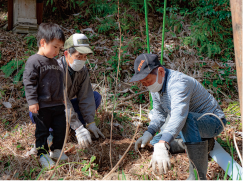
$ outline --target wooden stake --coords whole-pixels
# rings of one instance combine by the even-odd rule
[[[235,59],[237,76],[238,88],[240,104],[241,120],[242,125],[243,123],[243,1],[241,0],[230,0],[231,10],[232,17],[233,35],[234,39]]]

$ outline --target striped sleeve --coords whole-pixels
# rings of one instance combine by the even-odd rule
[[[190,85],[190,81],[186,78],[185,77],[183,78],[179,78],[175,81],[172,81],[170,86],[169,87],[168,94],[171,100],[171,116],[166,127],[163,131],[162,136],[160,140],[163,140],[169,143],[178,135],[180,131],[183,127],[186,121],[188,113],[189,113],[189,108],[191,93],[192,85]]]
[[[165,122],[165,120],[167,116],[168,113],[167,113],[163,110],[160,102],[157,97],[159,97],[159,93],[151,93],[153,102],[153,110],[151,110],[151,118],[150,116],[151,121],[148,128],[148,131],[153,135],[158,131],[159,131],[162,126]]]

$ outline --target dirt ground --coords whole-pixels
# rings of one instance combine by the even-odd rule
[[[101,114],[97,116],[101,120],[99,127],[106,137],[105,139],[100,138],[95,140],[92,134],[93,141],[89,148],[85,149],[81,149],[78,145],[73,130],[69,134],[68,141],[65,147],[65,152],[70,159],[66,162],[64,161],[60,162],[52,179],[58,180],[59,179],[101,179],[110,172],[111,168],[110,157],[110,124],[108,123],[110,116],[108,112],[103,119]],[[30,151],[33,146],[35,139],[34,135],[35,127],[31,122],[28,115],[24,114],[26,121],[21,121],[18,127],[11,131],[7,131],[2,128],[0,128],[2,140],[0,143],[1,152],[0,157],[0,171],[1,169],[0,178],[3,179],[43,179],[48,178],[50,171],[41,172],[37,156],[36,155],[26,156],[27,151]],[[152,145],[147,145],[144,149],[140,149],[140,152],[136,153],[134,149],[134,142],[132,146],[120,164],[117,170],[110,175],[106,180],[117,180],[121,179],[144,180],[158,179],[171,180],[186,180],[189,174],[188,171],[189,167],[188,160],[186,153],[171,154],[171,170],[166,174],[162,176],[153,172],[149,165],[153,151]],[[131,143],[136,127],[130,122],[121,123],[114,119],[113,131],[111,152],[112,164],[113,168],[115,166]],[[225,173],[219,165],[209,157],[207,179],[212,180],[223,179]],[[146,125],[138,129],[139,130],[135,138],[135,140],[141,136],[146,129]],[[242,139],[237,139],[238,146],[242,151]],[[92,156],[96,157],[93,163],[89,163]],[[85,171],[83,170],[85,166],[90,164],[90,167]],[[220,135],[223,137],[225,132]],[[235,158],[237,161],[237,156]]]

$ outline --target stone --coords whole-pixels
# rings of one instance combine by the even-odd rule
[[[37,22],[36,11],[36,0],[14,0],[13,5],[13,32],[18,33],[36,33],[38,28]]]

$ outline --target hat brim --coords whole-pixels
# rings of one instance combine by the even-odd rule
[[[74,47],[79,53],[86,54],[91,54],[94,52],[88,47],[83,46],[81,47]]]
[[[147,74],[137,74],[133,75],[132,79],[128,82],[136,82],[141,80],[147,77],[148,76],[148,72]]]

